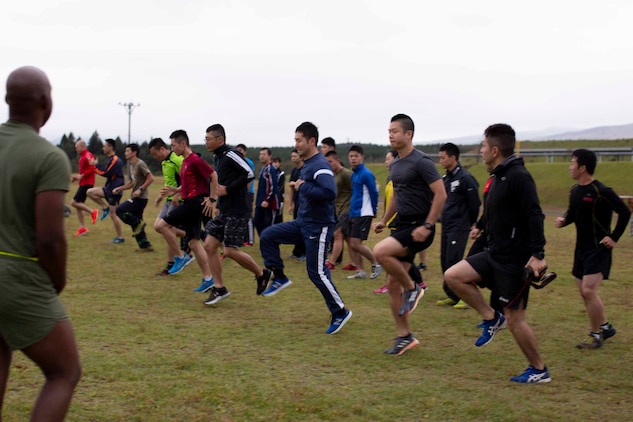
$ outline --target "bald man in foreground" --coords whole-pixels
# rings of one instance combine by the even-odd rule
[[[77,348],[71,323],[58,296],[66,285],[66,258],[67,248],[64,230],[64,202],[70,179],[70,164],[64,152],[39,136],[39,130],[47,122],[52,110],[51,87],[47,77],[41,70],[34,67],[22,67],[12,71],[7,80],[5,99],[9,107],[9,120],[0,126],[0,218],[3,223],[0,227],[0,413],[5,394],[13,350],[20,350],[40,367],[46,379],[31,413],[31,421],[62,421],[67,413],[75,387],[82,375]]]

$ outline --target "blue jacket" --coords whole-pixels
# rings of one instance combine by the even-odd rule
[[[297,224],[334,225],[335,221],[334,204],[337,194],[333,171],[325,157],[322,154],[318,153],[304,161],[300,177],[304,182],[299,189],[299,196]]]
[[[352,193],[350,205],[350,218],[368,216],[374,217],[378,209],[378,192],[374,175],[363,163],[353,169],[351,178],[352,182]]]

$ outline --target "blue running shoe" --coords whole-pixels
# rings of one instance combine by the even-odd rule
[[[110,209],[108,208],[104,208],[102,214],[100,218],[101,221],[105,220],[108,216],[110,212]]]
[[[211,289],[214,285],[214,278],[212,277],[208,280],[203,278],[200,286],[192,290],[195,292],[199,292],[204,293]]]
[[[530,365],[521,375],[513,377],[509,380],[514,382],[531,384],[536,383],[546,383],[551,382],[551,378],[547,366],[543,370],[539,370]]]
[[[332,318],[331,323],[329,327],[325,333],[328,334],[334,334],[341,330],[346,323],[352,316],[352,311],[350,310],[344,309],[344,313],[338,315],[333,315]]]
[[[290,280],[286,278],[286,280],[282,280],[278,278],[275,278],[269,288],[265,290],[262,294],[262,296],[266,297],[275,295],[276,294],[280,291],[286,288],[292,284],[291,280]]]
[[[119,244],[124,243],[125,239],[123,238],[116,237],[110,242],[113,244]]]
[[[187,256],[186,254],[181,257],[175,256],[174,259],[174,264],[169,271],[169,274],[172,275],[176,274],[180,272],[185,268],[188,254]]]
[[[506,318],[500,313],[496,311],[496,318],[493,320],[483,320],[482,322],[483,328],[482,333],[475,343],[476,346],[479,347],[483,346],[491,342],[498,331],[506,327]]]

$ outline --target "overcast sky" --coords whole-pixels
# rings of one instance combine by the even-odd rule
[[[295,127],[304,120],[315,122],[323,136],[332,136],[338,141],[386,143],[390,116],[402,112],[410,115],[416,123],[416,143],[482,133],[490,123],[505,122],[522,132],[557,127],[567,129],[633,123],[633,0],[441,1],[360,0],[310,1],[135,0],[96,2],[80,0],[4,2],[0,15],[1,93],[4,98],[6,76],[15,68],[26,64],[41,67],[52,81],[54,114],[40,133],[56,144],[64,132],[87,138],[96,130],[104,138],[119,136],[127,142],[128,114],[120,102],[141,103],[132,115],[132,142],[167,136],[175,129],[186,129],[193,143],[202,143],[206,127],[217,122],[225,126],[229,143],[243,142],[253,146],[292,145]]]

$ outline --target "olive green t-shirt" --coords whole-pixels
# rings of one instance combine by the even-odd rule
[[[351,170],[344,167],[335,175],[335,181],[337,189],[337,196],[335,202],[335,210],[337,216],[343,213],[348,214],[350,209],[350,204],[352,193]]]
[[[140,188],[146,181],[147,175],[150,171],[146,163],[139,158],[136,164],[128,163],[128,178],[133,181],[132,193],[133,192]],[[140,194],[139,199],[149,199],[149,193],[147,189]]]
[[[70,163],[65,153],[38,135],[32,127],[21,122],[9,121],[0,126],[0,331],[7,342],[14,349],[23,348],[43,338],[56,322],[67,317],[50,279],[38,262],[27,258],[36,258],[35,217],[35,198],[38,193],[51,190],[68,191],[70,179]]]

